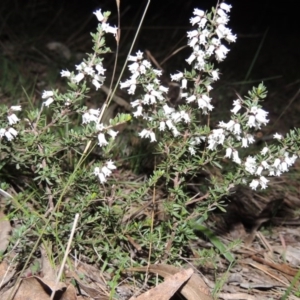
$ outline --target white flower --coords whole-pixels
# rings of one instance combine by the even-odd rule
[[[143,59],[143,52],[141,52],[140,50],[136,52],[136,56],[129,55],[128,60],[131,61],[138,61],[142,59]]]
[[[160,131],[164,131],[166,126],[166,124],[163,120],[162,122],[161,120],[159,128]]]
[[[224,129],[220,128],[221,129],[213,129],[211,134],[208,137],[208,144],[209,144],[207,148],[210,150],[214,150],[218,144],[223,144],[225,140],[225,138]]]
[[[254,135],[248,134],[246,134],[242,139],[242,147],[246,148],[247,146],[248,148],[248,144],[251,144],[255,142],[255,140],[253,136]]]
[[[229,49],[227,49],[224,45],[220,45],[215,51],[216,59],[219,61],[223,61],[226,57],[226,56],[229,51]]]
[[[178,73],[173,75],[171,75],[171,80],[174,81],[178,81],[182,79],[183,77],[183,73],[181,72]]]
[[[15,111],[21,111],[21,106],[19,105],[17,106],[12,106],[11,105],[10,110]]]
[[[10,114],[12,115],[8,115],[7,117],[10,125],[16,124],[20,119],[14,114]]]
[[[104,19],[104,17],[101,11],[101,9],[99,9],[96,11],[92,13],[95,14],[99,22],[102,22]]]
[[[239,154],[237,150],[233,150],[232,157],[233,155],[233,161],[238,164],[241,164],[241,159],[239,158]]]
[[[149,138],[150,136],[150,141],[152,142],[156,141],[155,133],[154,132],[149,130],[143,129],[142,132],[139,133],[139,137],[140,136],[143,138]]]
[[[248,120],[247,125],[251,128],[252,127],[256,127],[255,116],[254,115],[250,115]]]
[[[64,77],[70,77],[71,75],[71,73],[67,70],[62,70],[61,72],[61,76]]]
[[[44,100],[43,105],[47,106],[48,108],[49,106],[49,105],[53,103],[54,101],[55,100],[51,97],[49,98],[45,101]]]
[[[104,75],[104,74],[106,70],[106,69],[103,68],[102,64],[97,64],[95,67],[98,73],[98,75]]]
[[[115,36],[116,36],[118,28],[117,27],[113,27],[111,26],[107,23],[103,23],[102,26],[103,31],[107,33],[111,33]]]
[[[233,104],[234,108],[230,111],[233,112],[234,114],[238,114],[236,113],[241,109],[242,105],[241,107],[241,101],[242,100],[238,99],[234,101]]]
[[[194,148],[195,147],[190,146],[188,149],[191,155],[195,155],[196,153],[196,152]]]
[[[97,116],[88,112],[87,112],[83,114],[82,118],[83,120],[82,119],[82,124],[84,124],[92,122],[97,122],[98,118]]]
[[[98,143],[100,147],[104,146],[108,144],[107,139],[106,141],[104,133],[101,133],[101,131],[98,135]]]
[[[75,83],[79,83],[84,77],[84,73],[78,73],[73,79]]]
[[[226,11],[227,13],[231,10],[232,6],[227,4],[223,2],[223,3],[220,4],[220,8]]]
[[[227,148],[226,151],[225,157],[230,158],[231,158],[232,152],[233,152],[232,148]]]
[[[103,84],[100,84],[95,78],[94,80],[93,78],[92,83],[96,88],[97,91],[102,85]]]
[[[181,83],[181,87],[182,89],[186,89],[187,87],[187,79],[183,78],[185,79],[182,79]]]
[[[267,182],[268,182],[270,181],[263,176],[261,176],[259,180],[259,182],[261,186],[262,189],[265,189],[267,186]]]
[[[142,110],[143,112],[143,108],[140,104],[140,106],[138,106],[136,111],[134,112],[133,113],[134,117],[142,116],[143,115]]]
[[[87,65],[84,69],[84,72],[90,76],[93,76],[95,72],[93,68],[88,66]]]
[[[256,190],[256,189],[259,185],[259,181],[255,179],[253,179],[249,186],[254,190]]]
[[[95,167],[94,170],[94,175],[98,177],[100,181],[100,183],[102,183],[106,182],[106,178],[104,174],[101,172],[99,167]]]
[[[6,129],[2,128],[0,128],[0,138],[1,138],[5,135]]]
[[[275,139],[281,140],[283,137],[283,136],[277,133],[276,132],[273,136],[274,140]]]
[[[117,135],[118,133],[118,131],[115,131],[111,129],[110,128],[107,132],[107,134],[109,134],[114,140]]]
[[[175,109],[171,107],[169,107],[166,103],[163,107],[164,113],[167,115],[172,114],[170,113],[174,112]]]
[[[261,124],[265,124],[264,125],[270,121],[266,118],[266,117],[268,113],[262,109],[258,108],[257,106],[253,106],[250,110],[250,114],[247,125],[251,128],[251,127],[260,128]]]
[[[150,142],[152,142],[156,141],[156,137],[154,132],[152,132],[154,131],[150,132]]]
[[[110,176],[112,172],[107,166],[103,166],[101,169],[101,171],[104,175],[105,177]]]
[[[258,167],[255,173],[257,175],[261,175],[262,171],[263,171],[263,167],[261,165],[259,166]]]
[[[269,150],[269,148],[268,147],[264,147],[261,151],[262,156],[263,155],[267,155],[266,154]]]
[[[195,95],[192,95],[187,98],[186,99],[187,103],[193,102],[197,99]]]
[[[42,99],[46,99],[50,97],[54,96],[54,95],[53,91],[44,91],[42,95]]]
[[[106,162],[107,167],[111,170],[117,169],[116,168],[116,166],[115,166],[113,161],[110,160]]]
[[[219,74],[217,70],[213,70],[211,73],[211,75],[214,81],[218,80],[219,78]]]
[[[253,157],[249,156],[246,158],[246,162],[244,163],[245,167],[245,170],[251,174],[254,174],[256,170],[257,165],[256,163],[256,159]]]

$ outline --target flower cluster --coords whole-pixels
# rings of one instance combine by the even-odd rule
[[[107,177],[108,177],[112,174],[112,170],[116,169],[116,167],[112,161],[110,160],[106,162],[102,168],[98,167],[95,167],[94,170],[94,175],[98,177],[100,182],[101,183],[105,183],[107,181]]]
[[[190,118],[189,113],[182,109],[178,111],[171,107],[167,104],[166,95],[169,89],[161,84],[159,78],[162,74],[161,71],[153,68],[150,62],[143,58],[143,53],[139,50],[135,56],[130,55],[128,60],[134,62],[128,66],[131,73],[132,74],[130,78],[124,82],[121,82],[120,87],[128,89],[128,94],[134,94],[138,85],[142,87],[144,91],[144,95],[138,99],[131,102],[131,106],[136,109],[133,113],[134,118],[140,117],[150,122],[149,128],[145,128],[138,134],[143,138],[150,138],[150,142],[156,142],[156,137],[155,130],[164,131],[167,129],[170,130],[173,136],[178,136],[180,133],[175,125],[180,122],[190,123]]]
[[[189,75],[181,72],[171,75],[171,79],[180,83],[182,91],[181,98],[186,98],[186,102],[190,103],[194,102],[198,104],[198,108],[201,109],[203,114],[206,114],[214,108],[212,104],[209,95],[210,90],[212,89],[211,84],[219,79],[219,71],[209,64],[211,57],[213,54],[217,61],[223,61],[230,50],[222,43],[222,39],[224,39],[228,42],[236,42],[236,35],[233,35],[230,29],[226,26],[229,20],[227,14],[230,10],[231,6],[225,3],[221,3],[217,8],[214,17],[210,18],[203,10],[195,9],[193,13],[195,15],[190,19],[190,23],[194,26],[196,24],[198,28],[188,32],[188,44],[193,50],[191,56],[186,61],[191,65],[192,63],[194,69],[207,74],[206,79],[196,84],[192,94],[187,91]]]
[[[95,56],[91,56],[90,59],[84,60],[80,64],[76,65],[76,69],[77,73],[71,72],[67,70],[61,70],[61,76],[68,78],[70,82],[77,85],[85,79],[90,79],[96,90],[102,87],[106,77],[104,76],[106,69],[105,70],[102,63],[102,59],[100,59]],[[99,51],[104,44],[102,37],[104,33],[108,33],[112,34],[116,36],[118,28],[110,26],[107,22],[106,13],[102,14],[101,9],[97,10],[94,13],[100,23],[98,33],[93,35],[95,44],[95,50]],[[53,91],[44,91],[42,98],[46,100],[42,103],[46,106],[48,106],[53,103],[55,99]],[[71,104],[70,99],[66,99],[65,104],[67,106]],[[104,52],[107,50],[103,50]]]
[[[19,122],[20,120],[16,115],[14,112],[19,111],[21,111],[21,106],[19,105],[17,106],[11,106],[7,113],[7,119],[10,126],[15,124]],[[7,128],[0,128],[0,138],[1,140],[4,136],[8,141],[12,141],[18,134],[18,131],[14,128],[13,127],[9,127]]]

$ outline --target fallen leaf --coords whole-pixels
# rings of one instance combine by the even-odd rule
[[[192,275],[193,273],[193,269],[189,269],[180,271],[169,277],[162,283],[155,287],[140,295],[137,298],[133,297],[129,299],[131,300],[149,300],[153,299],[160,300],[169,300],[178,290]]]
[[[187,282],[180,290],[180,293],[188,300],[211,300],[213,299],[210,295],[209,289],[203,280],[199,275],[194,273]],[[156,273],[166,279],[167,278],[179,272],[181,269],[170,265],[162,264],[157,264],[155,265],[151,265],[148,267],[140,267],[130,268],[125,271],[132,272],[147,272]]]

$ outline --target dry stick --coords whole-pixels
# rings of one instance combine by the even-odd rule
[[[62,275],[65,264],[71,247],[71,245],[75,231],[78,222],[79,216],[78,212],[75,216],[72,229],[68,243],[63,260],[57,278],[53,289],[52,292],[50,300],[53,300],[54,297],[56,292],[56,289]]]

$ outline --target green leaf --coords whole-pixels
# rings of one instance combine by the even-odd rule
[[[199,231],[203,233],[210,241],[230,263],[233,263],[235,259],[233,255],[229,252],[227,251],[226,247],[212,231],[206,227],[196,223],[195,222],[192,226],[194,229]]]

